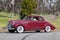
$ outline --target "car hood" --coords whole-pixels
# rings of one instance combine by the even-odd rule
[[[27,20],[12,20],[9,22],[18,23],[27,23],[31,21]]]

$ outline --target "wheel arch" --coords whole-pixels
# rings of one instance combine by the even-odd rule
[[[25,32],[25,28],[24,25],[17,25],[17,27],[22,26],[23,26]],[[17,29],[17,28],[16,27],[16,29]]]
[[[46,23],[44,28],[45,30],[46,26],[50,26],[52,30],[52,28],[51,25],[47,24]]]

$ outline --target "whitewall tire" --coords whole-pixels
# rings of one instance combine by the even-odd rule
[[[24,30],[23,26],[18,26],[17,28],[17,32],[20,33],[24,32]]]
[[[45,28],[45,32],[50,32],[51,31],[51,27],[50,26],[46,26]]]

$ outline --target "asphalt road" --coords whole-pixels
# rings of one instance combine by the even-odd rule
[[[56,31],[58,32],[52,32],[48,33],[40,32],[38,33],[34,32],[30,32],[18,33],[14,33],[4,32],[0,32],[0,40],[60,40],[60,31]]]

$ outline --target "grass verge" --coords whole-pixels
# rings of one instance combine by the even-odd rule
[[[17,15],[13,17],[11,17],[11,13],[1,12],[0,13],[0,27],[5,27],[8,23],[8,21],[13,19],[14,20],[19,19],[18,16],[19,15]]]

